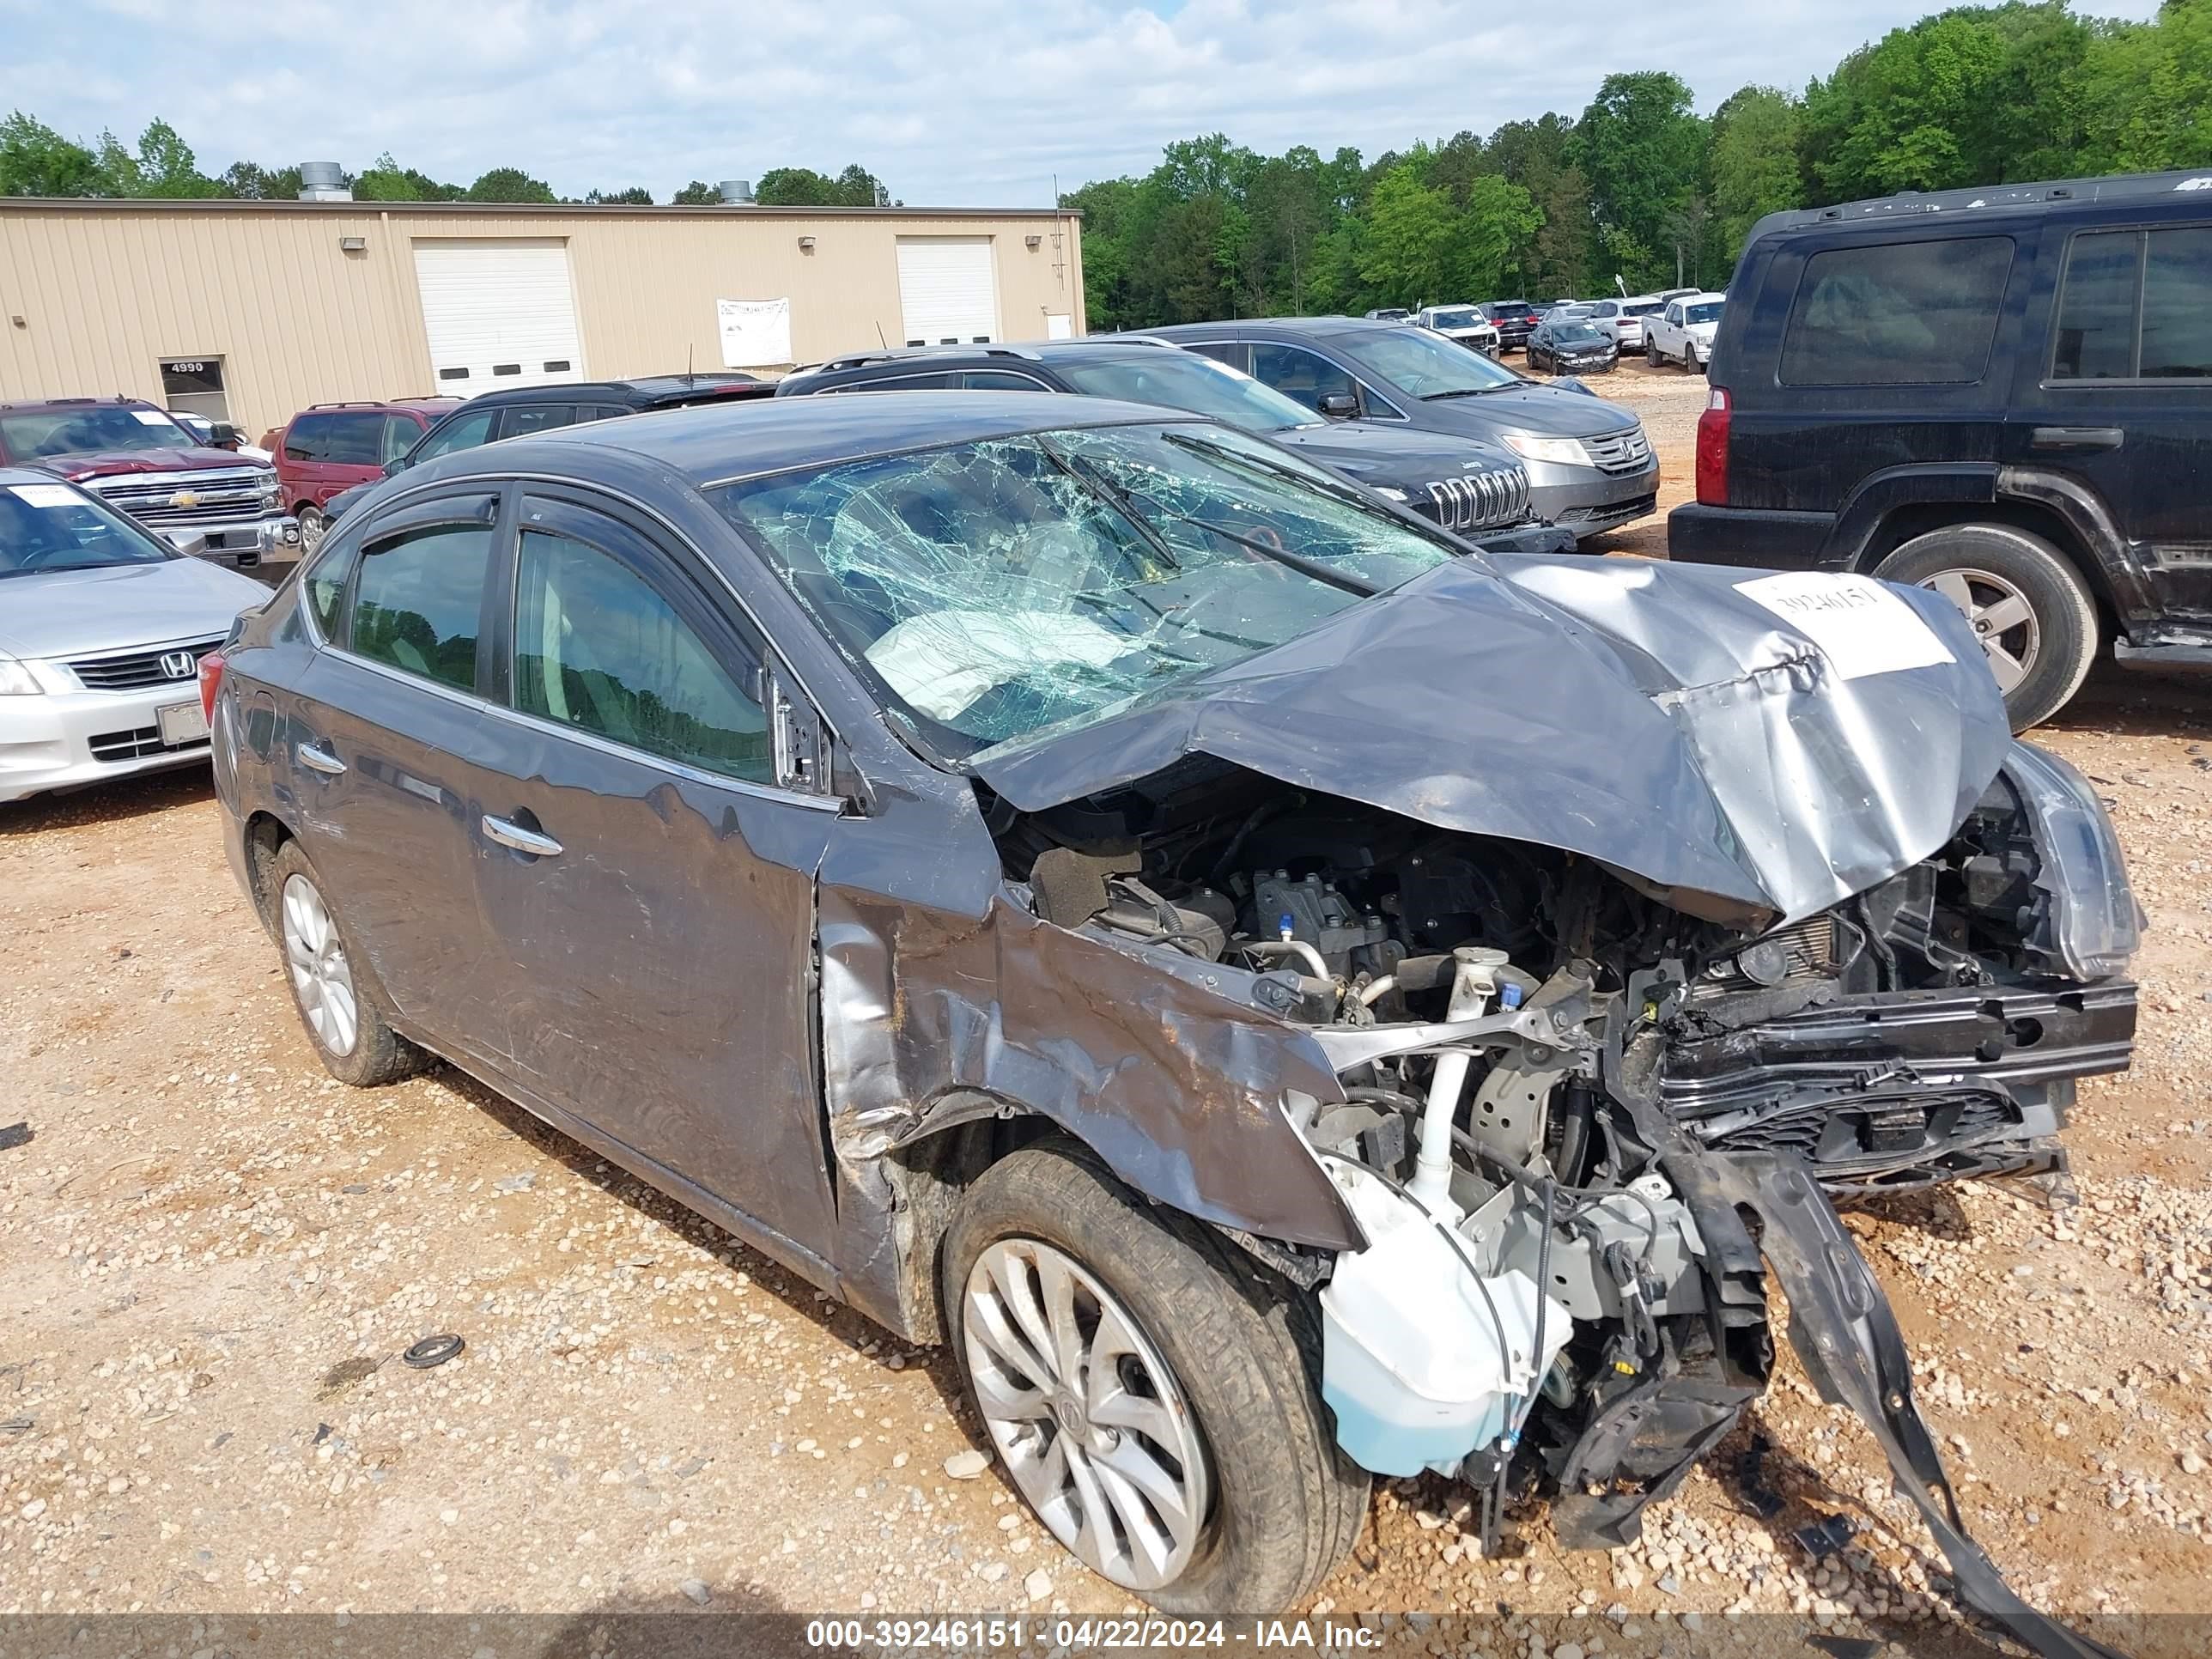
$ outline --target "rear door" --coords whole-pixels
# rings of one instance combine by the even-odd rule
[[[313,499],[319,506],[340,490],[380,477],[390,417],[382,410],[363,410],[332,411],[325,415],[321,456],[315,467],[316,477]]]
[[[1740,337],[1730,374],[1729,505],[1838,513],[1852,493],[1880,472],[1920,465],[1994,464],[1999,459],[2017,320],[2033,263],[2033,233],[1993,227],[1969,236],[1946,227],[1903,227],[1878,239],[1863,234],[1792,239],[1774,253],[1760,292],[1789,298],[1786,306],[1759,301],[1752,325]]]
[[[282,708],[276,765],[283,793],[297,804],[299,835],[330,898],[406,1024],[451,1054],[485,1055],[497,1052],[484,1038],[507,975],[489,955],[475,892],[471,828],[484,786],[485,714],[481,694],[492,664],[485,617],[499,500],[479,485],[374,518],[361,537],[334,543],[302,580],[309,610],[324,640]]]
[[[2034,341],[2007,433],[2006,456],[2014,464],[2059,474],[2084,486],[2107,508],[2122,538],[2133,545],[2155,610],[2200,623],[2212,618],[2212,219],[2168,216],[2136,224],[2103,222],[2051,233],[2064,236],[2054,292],[2039,297]]]
[[[323,411],[305,411],[295,416],[284,432],[277,462],[288,511],[307,504],[319,505],[332,492],[326,462],[331,416]]]
[[[819,1119],[813,878],[838,809],[796,773],[801,758],[818,779],[813,722],[698,556],[619,507],[586,494],[549,491],[522,501],[501,623],[501,775],[476,825],[478,891],[501,955],[526,993],[507,1009],[512,1073],[521,1087],[817,1255],[826,1254],[833,1216]]]

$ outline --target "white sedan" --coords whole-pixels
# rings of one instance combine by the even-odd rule
[[[0,803],[162,768],[206,763],[211,751],[198,678],[199,659],[220,645],[239,611],[266,602],[270,590],[251,579],[173,547],[88,494],[41,471],[0,467]]]

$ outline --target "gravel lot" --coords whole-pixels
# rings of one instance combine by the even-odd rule
[[[24,1121],[35,1138],[0,1154],[0,1613],[505,1610],[574,1616],[612,1608],[778,1608],[799,1612],[1121,1609],[1130,1602],[1059,1552],[990,1468],[975,1473],[951,1364],[898,1343],[452,1072],[363,1094],[325,1080],[295,1025],[276,961],[222,865],[207,779],[190,773],[0,810],[0,1127]],[[2151,927],[2136,1070],[2087,1088],[2071,1134],[2082,1206],[2052,1212],[2001,1188],[1958,1188],[1850,1222],[1897,1302],[1971,1526],[2026,1595],[2071,1617],[2212,1610],[2212,1158],[2206,1074],[2212,1051],[2212,709],[2197,687],[2106,671],[2043,739],[2094,776],[2113,805]],[[1565,1555],[1534,1507],[1492,1562],[1461,1534],[1465,1495],[1429,1481],[1382,1490],[1357,1552],[1308,1612],[1520,1610],[1559,1616],[1582,1654],[1642,1652],[1686,1627],[1727,1634],[1729,1612],[1785,1613],[1918,1643],[1914,1624],[1948,1617],[1938,1561],[1854,1418],[1821,1406],[1787,1364],[1771,1395],[1626,1553]],[[1644,413],[1665,464],[1662,507],[1686,496],[1701,378],[1631,366],[1596,383]],[[429,1371],[404,1368],[398,1351],[439,1330],[466,1337],[463,1356]],[[1663,554],[1662,519],[1607,538],[1613,552]],[[1815,1553],[1796,1535],[1832,1512],[1849,1520]]]

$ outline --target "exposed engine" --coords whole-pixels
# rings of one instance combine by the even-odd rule
[[[1379,1474],[1438,1470],[1475,1484],[1495,1513],[1515,1482],[1555,1486],[1560,1536],[1590,1547],[1626,1542],[1644,1504],[1669,1490],[1765,1387],[1772,1358],[1759,1250],[1702,1155],[1802,1158],[1839,1196],[1970,1173],[2063,1171],[2057,1116],[2104,1040],[2124,1065],[2133,1003],[2106,1020],[2053,972],[2056,892],[2016,787],[2002,776],[1949,847],[1828,912],[1776,928],[1774,915],[1700,919],[1597,861],[1528,843],[1442,832],[1378,809],[1295,790],[1211,760],[1192,758],[1115,793],[1030,814],[982,799],[1008,875],[1046,920],[1222,966],[1224,992],[1313,1029],[1342,1083],[1342,1102],[1292,1101],[1290,1115],[1358,1218],[1369,1248],[1325,1261],[1275,1246],[1276,1265],[1317,1291],[1324,1319],[1323,1386],[1346,1450]],[[2032,1052],[2049,1036],[2042,1009],[2060,1037],[2046,1075]],[[1894,1040],[1881,1023],[1908,1005],[1916,1017]]]

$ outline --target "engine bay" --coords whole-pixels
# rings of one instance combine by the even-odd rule
[[[2058,1168],[2057,1116],[2094,1042],[2068,1043],[2039,1080],[2031,1055],[2043,1024],[2012,1008],[2081,1012],[2051,949],[2060,895],[2021,789],[2002,774],[1946,847],[1864,892],[1813,917],[1698,915],[1600,861],[1528,842],[1452,832],[1194,757],[1114,793],[1025,813],[978,789],[1008,884],[1044,921],[1212,966],[1204,983],[1311,1031],[1340,1079],[1342,1101],[1289,1100],[1284,1109],[1358,1220],[1366,1248],[1334,1254],[1244,1240],[1321,1307],[1323,1390],[1346,1451],[1379,1474],[1437,1472],[1475,1487],[1490,1527],[1516,1492],[1550,1492],[1558,1534],[1571,1547],[1618,1547],[1765,1389],[1775,1359],[1753,1193],[1796,1192],[1804,1227],[1837,1224],[1805,1176],[1815,1168],[1837,1198],[1966,1174]],[[1953,1009],[1933,1041],[1965,1052],[1888,1059],[1890,1010]],[[1904,1431],[1893,1458],[1941,1486],[1936,1453]],[[1880,1291],[1856,1255],[1834,1316]],[[1805,1121],[1834,1156],[1750,1130]],[[1790,1298],[1834,1290],[1805,1268]],[[1910,1401],[1909,1365],[1881,1397]],[[1849,1041],[1804,1036],[1848,1018]],[[1796,1038],[1802,1065],[1777,1062]]]

